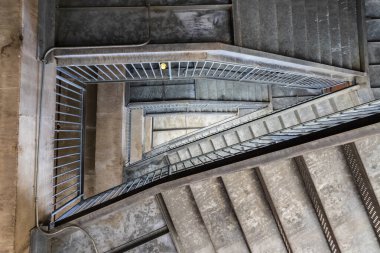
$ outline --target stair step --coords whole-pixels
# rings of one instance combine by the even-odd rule
[[[365,5],[366,11],[365,9],[366,15],[367,17],[376,18],[380,18],[380,1],[378,0],[365,0]]]
[[[370,41],[380,41],[380,19],[371,19],[366,21],[367,23],[367,40]]]
[[[258,179],[253,170],[248,170],[226,175],[222,177],[229,197],[248,242],[251,252],[287,252],[282,240],[282,239],[264,196]]]
[[[355,142],[358,152],[365,168],[370,181],[374,191],[379,202],[380,198],[380,163],[378,162],[380,149],[380,135],[376,135],[364,138]]]
[[[341,37],[340,32],[339,11],[339,2],[337,1],[328,1],[329,9],[329,28],[331,44],[332,65],[335,66],[342,66],[342,60],[343,62],[342,56]]]
[[[261,41],[260,46],[260,50],[263,51],[273,53],[277,53],[279,49],[278,40],[278,34],[277,30],[278,28],[276,8],[276,0],[259,0],[259,5],[258,3],[260,22],[259,20],[260,30],[260,37],[259,37]],[[249,11],[248,9],[244,11]]]
[[[380,65],[370,65],[369,68],[369,74],[371,87],[375,88],[380,87]]]
[[[221,179],[212,179],[193,184],[190,186],[202,218],[209,233],[212,241],[215,248],[216,252],[238,252],[240,253],[249,252],[243,232],[240,227],[239,223],[233,210]]]
[[[163,198],[178,235],[181,243],[186,253],[204,253],[215,252],[213,245],[204,223],[203,222],[190,189],[188,186],[186,186],[171,190],[163,193]]]
[[[359,97],[359,94],[356,90],[351,92],[345,92],[341,94],[335,94],[335,97],[324,98],[289,109],[267,117],[262,118],[252,122],[215,135],[208,138],[202,139],[186,145],[177,149],[174,153],[170,150],[168,153],[169,160],[177,162],[183,157],[191,158],[184,153],[189,154],[188,149],[207,153],[233,145],[247,139],[260,136],[286,128],[337,112],[339,110],[350,108],[361,103],[367,102],[368,99]],[[186,150],[180,154],[183,154],[178,156],[178,150]]]
[[[380,65],[380,42],[369,42],[368,45],[368,54],[369,64],[372,65]]]
[[[330,65],[332,64],[332,60],[331,37],[329,22],[329,7],[328,0],[319,0],[315,2],[317,2],[317,6],[318,12],[317,10],[318,30],[320,35],[319,37],[319,41],[321,58],[321,62],[325,64]]]
[[[308,53],[307,57],[312,61],[317,62],[321,62],[320,42],[319,37],[320,34],[318,28],[318,9],[317,2],[319,1],[309,0],[305,0],[306,18],[307,41],[308,49]]]
[[[278,41],[279,47],[278,51],[281,55],[290,56],[290,57],[294,55],[293,31],[292,17],[291,0],[276,0],[277,29],[278,37]]]
[[[350,33],[352,28],[348,18],[349,12],[348,8],[348,4],[346,0],[338,0],[339,5],[339,9],[340,31],[341,38],[342,56],[342,67],[347,68],[351,68],[351,61],[350,42]]]
[[[304,155],[305,160],[313,181],[326,213],[335,236],[342,251],[364,252],[374,252],[378,250],[378,246],[376,238],[374,234],[363,205],[361,201],[352,178],[351,173],[340,147],[332,148],[318,151]],[[347,236],[347,231],[350,231],[350,237]]]
[[[306,23],[305,21],[306,17],[305,0],[292,0],[292,19],[293,29],[294,51],[294,57],[302,59],[307,59],[307,36]]]
[[[303,252],[307,251],[314,252],[329,252],[329,248],[325,239],[317,218],[309,199],[305,191],[296,166],[292,160],[285,160],[268,164],[260,167],[260,170],[282,225],[291,247],[294,252]]]
[[[378,88],[373,88],[372,91],[375,99],[380,99],[380,87]]]

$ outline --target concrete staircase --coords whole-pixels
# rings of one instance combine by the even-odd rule
[[[366,14],[368,47],[369,63],[369,67],[370,83],[375,97],[380,99],[380,0],[366,0],[365,2],[366,10]]]
[[[235,33],[238,37],[237,44],[245,47],[267,52],[323,63],[329,65],[359,70],[361,66],[360,65],[358,31],[357,21],[358,15],[357,4],[357,0],[321,0],[317,1],[311,0],[243,0],[237,2]]]
[[[274,161],[254,168],[207,179],[162,192],[161,215],[158,211],[158,207],[151,198],[118,208],[80,218],[76,222],[86,229],[94,238],[100,252],[178,252],[182,253],[235,252],[379,252],[380,227],[378,199],[380,195],[380,164],[378,154],[380,150],[380,135],[366,137],[345,145],[309,152],[290,159]],[[52,239],[54,252],[92,252],[88,240],[77,232]],[[133,239],[153,229],[165,226],[164,219],[168,228],[169,234],[140,241],[128,250],[113,251],[125,245],[132,245]]]
[[[147,154],[148,158],[125,169],[126,175],[131,176],[132,171],[142,175],[157,168],[156,164],[162,165],[162,161],[166,164],[171,166],[171,172],[179,171],[205,162],[211,159],[216,155],[213,151],[221,150],[219,156],[224,154],[223,149],[228,148],[229,152],[236,153],[240,153],[240,148],[233,146],[248,140],[255,140],[248,145],[260,145],[274,140],[262,138],[260,136],[283,129],[340,111],[371,100],[370,94],[364,95],[366,90],[355,87],[348,89],[297,105],[288,109],[276,112],[266,116],[263,116],[256,120],[249,117],[249,115],[209,128],[205,129],[175,140],[165,146],[161,146]],[[134,169],[135,167],[140,169]]]

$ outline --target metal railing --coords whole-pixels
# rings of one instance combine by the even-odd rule
[[[153,186],[155,182],[161,179],[165,179],[169,180],[171,176],[187,171],[199,168],[209,169],[212,164],[220,161],[274,145],[316,133],[327,129],[339,126],[376,115],[380,114],[380,99],[372,102],[361,105],[336,113],[331,114],[326,116],[287,128],[254,138],[235,144],[179,162],[165,166],[141,176],[130,180],[120,185],[87,199],[72,208],[56,221],[59,224],[73,217],[77,217],[85,214],[92,210],[105,206],[131,194],[131,192],[135,193],[148,187]],[[351,124],[349,124],[353,127],[358,127]]]
[[[83,191],[84,147],[84,117],[85,95],[85,89],[82,84],[63,74],[56,76],[56,100],[54,146],[53,200],[53,210],[51,219],[56,220],[62,214],[80,201],[83,196]]]
[[[116,82],[125,81],[164,80],[189,79],[207,78],[249,82],[255,82],[275,84],[290,87],[296,87],[316,89],[320,89],[332,87],[350,80],[335,78],[323,78],[312,74],[302,73],[302,74],[281,69],[280,67],[261,65],[252,65],[234,64],[226,62],[206,61],[170,61],[168,62],[154,62],[138,63],[116,64],[103,64],[76,66],[69,66],[57,67],[60,71],[70,76],[77,78],[78,81],[86,83]]]

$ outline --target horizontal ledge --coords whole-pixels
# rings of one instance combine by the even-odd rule
[[[183,11],[206,10],[229,10],[232,8],[232,4],[218,4],[216,5],[155,5],[150,6],[150,11],[176,11],[174,10]],[[66,11],[97,10],[104,11],[113,9],[130,11],[143,10],[147,10],[147,6],[141,5],[143,6],[62,6],[58,8],[58,11]]]

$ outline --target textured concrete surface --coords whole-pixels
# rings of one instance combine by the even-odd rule
[[[122,139],[123,134],[122,130],[125,123],[123,115],[124,97],[124,83],[116,83],[118,84],[106,85],[99,85],[98,88],[97,99],[96,126],[96,141],[95,160],[96,188],[95,193],[99,193],[119,184],[122,182],[123,155],[122,148],[123,144]]]
[[[268,164],[260,167],[265,183],[271,196],[283,227],[288,238],[290,244],[294,252],[329,252],[328,246],[321,229],[316,215],[303,187],[303,184],[294,163],[290,160],[284,160],[282,161]]]
[[[283,242],[265,198],[259,182],[256,176],[252,170],[248,170],[223,176],[223,180],[234,209],[241,225],[243,231],[247,239],[251,252],[286,252]]]
[[[147,199],[140,201],[109,213],[103,216],[80,224],[83,228],[87,230],[94,239],[100,252],[104,252],[131,241],[135,239],[160,228],[165,225],[163,218],[156,203],[154,198],[147,198]],[[52,252],[84,252],[92,253],[91,243],[81,231],[71,231],[70,232],[56,237],[52,240]],[[156,245],[163,245],[170,253],[173,247],[171,242],[166,238]]]
[[[130,128],[131,126],[130,133],[130,163],[135,162],[141,160],[143,151],[143,138],[144,138],[143,134],[144,118],[144,114],[143,110],[139,109],[137,110],[131,110],[131,119]]]
[[[380,200],[380,164],[379,160],[380,148],[380,135],[375,135],[370,137],[359,140],[355,142],[358,151],[371,183],[376,195],[377,199]]]
[[[210,113],[205,115],[199,114],[190,114],[176,115],[155,117],[153,120],[153,146],[157,146],[171,140],[185,135],[202,128],[216,123],[224,120],[231,117],[231,115],[225,114],[214,114]]]
[[[212,179],[193,184],[190,186],[204,223],[205,224],[216,251],[221,253],[234,252],[249,252],[249,249],[235,214],[231,206],[222,182],[220,178],[216,179]]]
[[[200,214],[189,186],[185,186],[165,192],[163,193],[163,197],[171,218],[172,218],[174,226],[179,236],[182,245],[186,253],[210,253],[215,252],[210,236]]]
[[[317,152],[305,154],[304,157],[320,198],[340,247],[342,251],[357,252],[377,252],[379,247],[367,216],[366,212],[354,185],[352,177],[342,152],[340,148],[331,148]]]
[[[146,243],[140,246],[126,252],[127,253],[140,253],[144,252],[161,253],[175,253],[177,252],[175,248],[171,238],[169,234],[167,234]]]
[[[20,82],[21,50],[21,3],[17,1],[8,0],[0,2],[0,38],[0,144],[0,235],[0,252],[15,252],[15,243],[16,203],[17,169],[18,163],[17,159],[18,151],[18,130],[19,122],[18,122]]]

